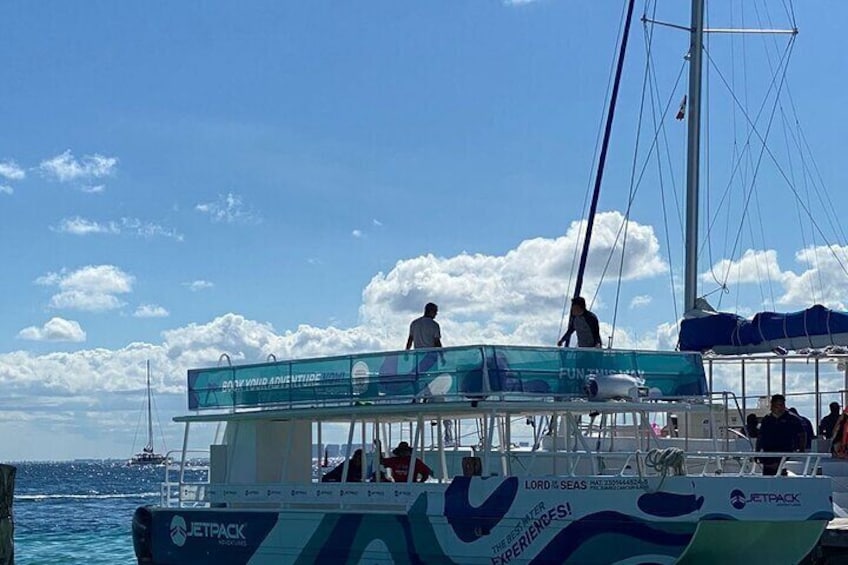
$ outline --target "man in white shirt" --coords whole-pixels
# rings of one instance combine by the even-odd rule
[[[427,303],[424,310],[424,315],[414,320],[410,325],[409,334],[405,349],[409,350],[414,345],[415,349],[426,348],[442,347],[440,329],[440,325],[433,319],[437,316],[438,309],[437,305],[433,303]]]

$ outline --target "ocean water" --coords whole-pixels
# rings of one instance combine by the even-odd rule
[[[55,463],[13,463],[17,468],[13,513],[15,522],[15,565],[70,563],[94,565],[132,565],[136,563],[132,546],[131,529],[132,514],[139,505],[158,504],[160,487],[165,477],[165,467],[128,467],[122,462],[59,462]],[[190,479],[199,481],[204,470],[194,470]]]

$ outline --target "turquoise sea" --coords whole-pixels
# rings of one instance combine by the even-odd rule
[[[163,467],[129,467],[122,462],[109,462],[10,463],[17,467],[13,512],[15,523],[15,565],[26,565],[66,563],[96,565],[132,565],[136,563],[132,546],[131,523],[134,510],[141,505],[158,503],[160,486],[166,474]],[[192,471],[199,480],[196,474],[205,471]]]

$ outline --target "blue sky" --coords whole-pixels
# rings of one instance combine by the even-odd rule
[[[151,360],[162,421],[184,411],[185,370],[213,364],[224,351],[243,361],[402,347],[408,322],[429,299],[439,303],[445,343],[555,343],[586,193],[623,3],[540,0],[533,2],[328,3],[217,3],[5,2],[0,10],[0,260],[5,267],[0,282],[0,431],[30,440],[0,447],[0,459],[128,456],[133,448],[146,358]],[[754,220],[734,255],[718,242],[701,270],[724,259],[736,261],[736,282],[721,305],[745,313],[773,305],[758,283],[770,272],[777,309],[799,309],[813,299],[840,308],[846,273],[820,246],[847,244],[821,220],[828,239],[803,238],[795,204],[766,158],[755,198],[764,229]],[[844,91],[848,65],[838,42],[848,6],[816,3],[795,8],[799,34],[787,74],[791,97],[835,211],[844,209]],[[633,205],[615,342],[617,346],[673,346],[669,264],[657,180],[648,177]],[[587,288],[591,298],[626,207],[645,62],[644,32],[638,20],[634,26]],[[731,53],[726,35],[709,48],[738,85],[748,80],[748,106],[756,110],[776,46],[745,43],[748,66],[730,68],[728,55],[741,60],[742,42]],[[676,109],[685,87],[671,88],[688,43],[678,31],[662,30],[653,46],[660,94]],[[729,3],[737,10],[711,16],[722,25],[766,22],[766,3],[777,27],[790,25],[782,2]],[[712,144],[711,184],[719,195],[732,162],[728,142]],[[767,143],[802,188],[803,166],[774,133]],[[595,309],[606,325],[612,319],[616,287],[611,274],[597,294]],[[685,138],[682,125],[668,118],[669,160],[677,167]],[[716,74],[710,81],[711,117],[729,109]],[[680,282],[680,227],[671,224],[672,272]],[[733,132],[730,117],[711,120],[711,141]],[[686,23],[678,2],[659,6],[662,19]],[[170,424],[165,431],[170,447],[177,447],[178,428]],[[736,139],[746,136],[738,113]],[[785,92],[780,107],[791,112]]]

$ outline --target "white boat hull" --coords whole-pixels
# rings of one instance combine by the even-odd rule
[[[829,480],[753,477],[629,477],[589,476],[567,477],[456,478],[449,484],[406,485],[365,483],[299,485],[209,485],[207,495],[219,507],[191,509],[141,508],[133,521],[138,562],[159,565],[200,564],[367,563],[592,563],[762,562],[763,552],[776,555],[774,562],[798,562],[814,547],[832,514]]]

